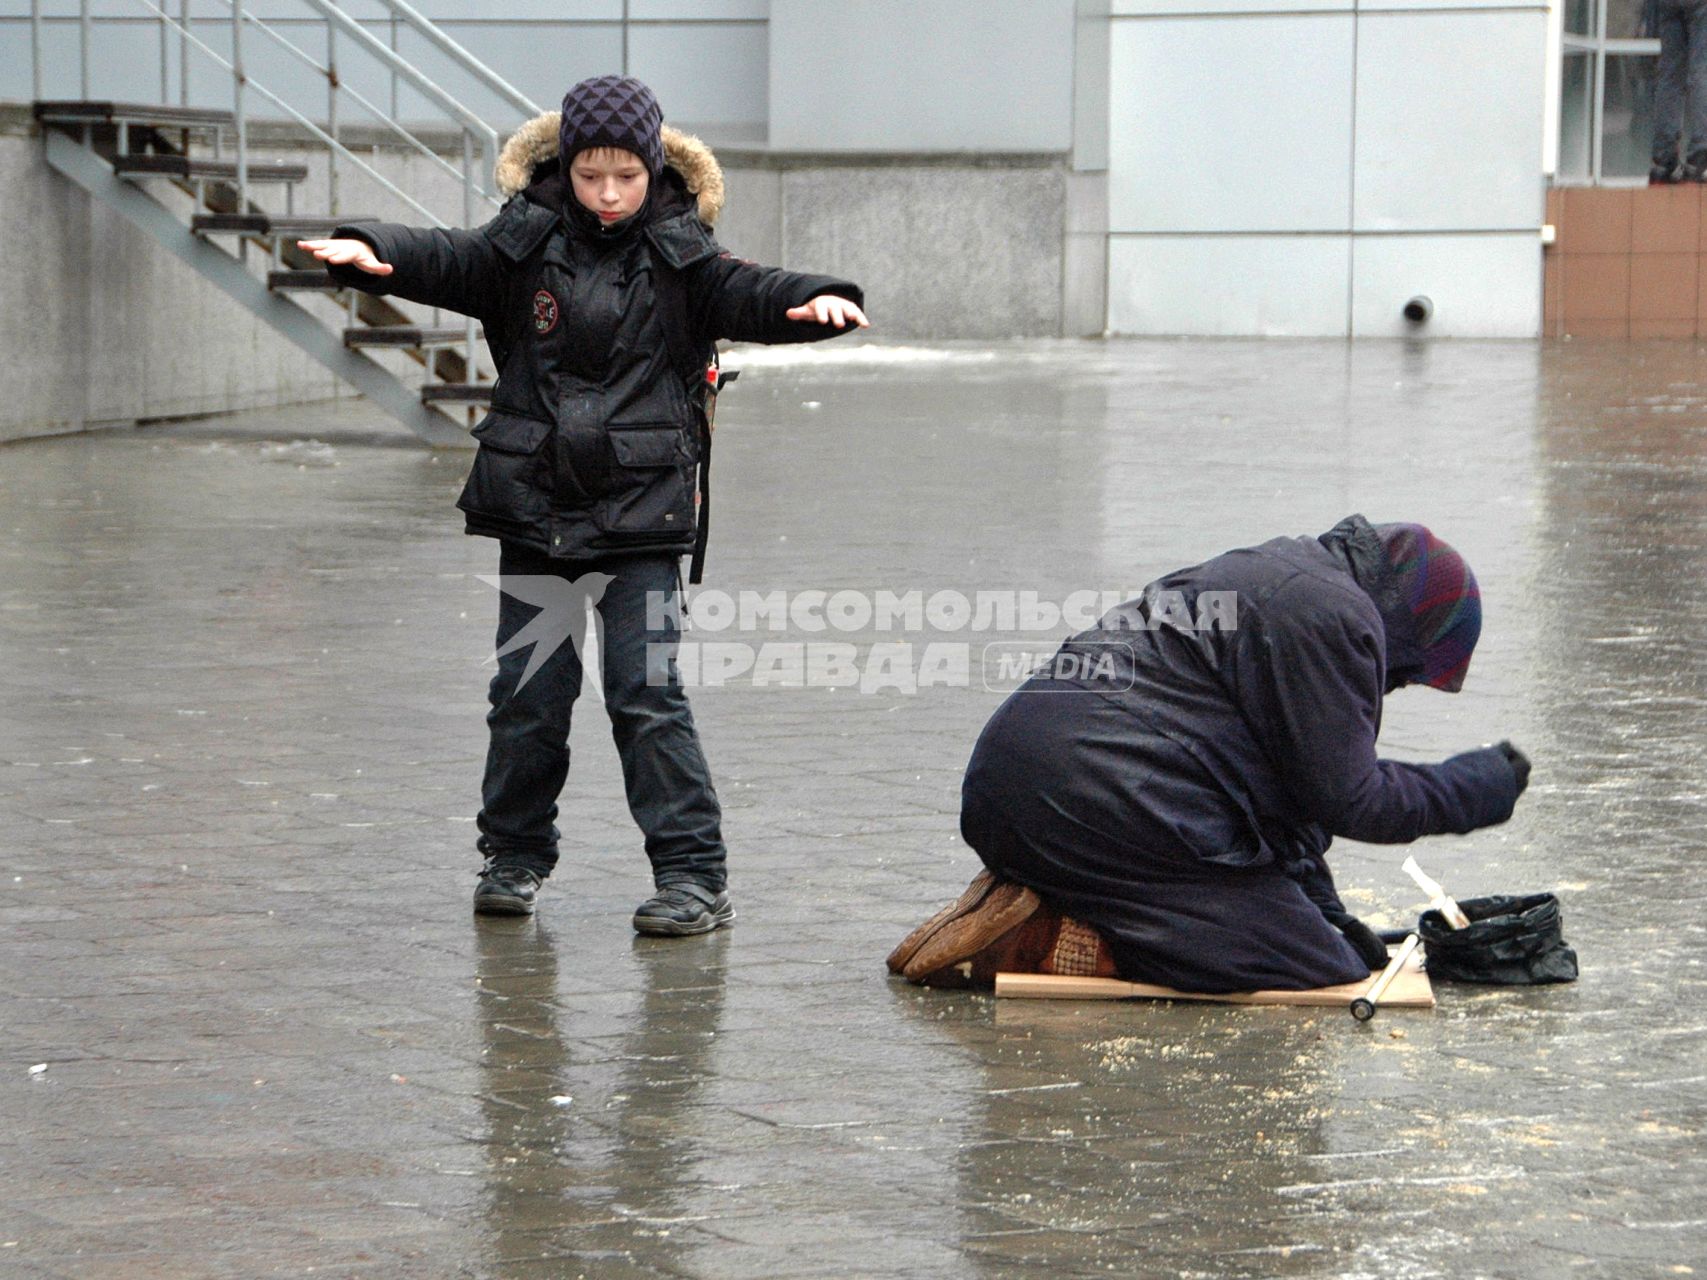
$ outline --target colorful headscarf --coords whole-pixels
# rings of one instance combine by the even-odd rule
[[[1415,641],[1421,653],[1422,670],[1416,681],[1448,692],[1460,690],[1480,632],[1482,617],[1478,582],[1470,568],[1456,550],[1420,524],[1396,523],[1373,526],[1393,575],[1392,584],[1399,601],[1407,608],[1415,627]]]

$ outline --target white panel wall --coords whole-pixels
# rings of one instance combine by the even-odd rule
[[[1110,170],[1119,176],[1109,187],[1112,232],[1315,230],[1344,224],[1350,193],[1352,122],[1352,22],[1342,14],[1209,20],[1168,18],[1116,24],[1112,45]]]
[[[1287,236],[1111,236],[1109,297],[1113,331],[1153,336],[1170,334],[1308,336],[1343,331],[1349,267],[1344,241],[1339,238]]]
[[[1546,50],[1544,23],[1533,12],[1386,13],[1363,16],[1358,23],[1355,227],[1360,230],[1504,230],[1539,227],[1543,196],[1540,163]]]
[[[1401,309],[1410,298],[1420,295],[1431,299],[1436,314],[1424,331],[1439,336],[1476,337],[1532,337],[1540,328],[1540,265],[1535,232],[1503,235],[1357,236],[1352,245],[1351,331],[1359,336],[1402,336],[1415,330],[1402,318]]]
[[[1065,152],[1071,147],[1075,0],[770,0],[770,145],[775,150],[821,152]]]
[[[1542,186],[1540,160],[1545,98],[1546,20],[1542,9],[1485,0],[1383,0],[1377,8],[1346,0],[1114,0],[1110,34],[1109,329],[1133,334],[1373,335],[1411,332],[1398,313],[1406,300],[1422,292],[1436,304],[1425,333],[1435,336],[1534,336],[1540,329]]]
[[[1112,0],[1111,11],[1115,18],[1152,18],[1158,16],[1190,15],[1203,16],[1226,15],[1289,14],[1325,12],[1352,12],[1355,0]]]

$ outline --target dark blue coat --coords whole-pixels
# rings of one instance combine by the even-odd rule
[[[1101,930],[1124,977],[1202,991],[1311,987],[1361,979],[1369,970],[1330,920],[1345,916],[1323,856],[1335,835],[1376,843],[1405,843],[1430,834],[1466,832],[1507,820],[1518,795],[1515,773],[1499,749],[1476,750],[1432,766],[1380,760],[1375,752],[1384,695],[1421,669],[1411,621],[1373,529],[1355,516],[1320,538],[1280,538],[1166,576],[1064,645],[1054,662],[999,707],[974,749],[963,784],[962,834],[991,868],[1038,891],[1050,905]]]

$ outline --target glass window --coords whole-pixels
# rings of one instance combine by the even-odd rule
[[[1557,184],[1600,184],[1627,185],[1646,181],[1652,145],[1654,85],[1660,41],[1640,33],[1642,20],[1654,0],[1562,0],[1565,31],[1561,50]]]
[[[1562,81],[1558,179],[1585,184],[1592,178],[1592,154],[1591,147],[1594,55],[1586,53],[1568,53],[1564,59]]]
[[[1606,37],[1613,40],[1638,38],[1641,34],[1639,27],[1646,0],[1606,0]]]
[[[1654,121],[1652,108],[1654,75],[1658,60],[1654,56],[1634,54],[1607,54],[1602,119],[1600,179],[1608,180],[1644,178],[1649,170]]]

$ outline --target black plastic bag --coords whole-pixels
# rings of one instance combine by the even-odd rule
[[[1427,971],[1430,978],[1499,985],[1535,985],[1574,981],[1578,975],[1577,953],[1562,938],[1562,911],[1554,894],[1535,894],[1523,896],[1495,896],[1459,900],[1459,906],[1471,922],[1467,928],[1453,929],[1437,910],[1423,912],[1417,929],[1427,950]]]

